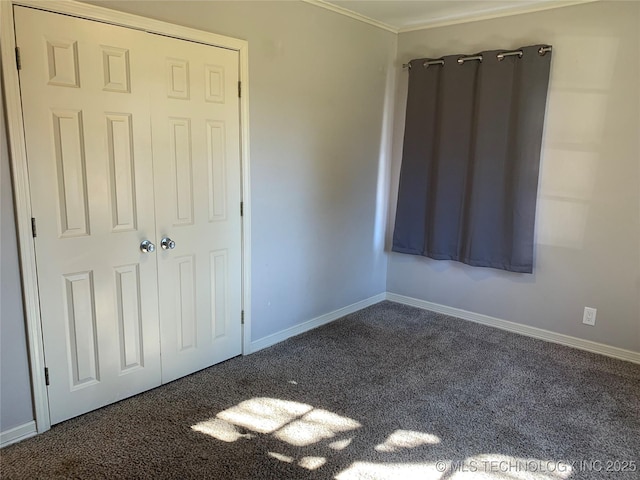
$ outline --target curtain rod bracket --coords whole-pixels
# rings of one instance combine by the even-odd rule
[[[551,46],[548,46],[544,47],[540,47],[538,51],[539,55],[544,56],[547,52],[551,52],[552,51],[552,47]]]

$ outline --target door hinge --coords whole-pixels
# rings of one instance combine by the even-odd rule
[[[243,202],[240,202],[240,215],[243,216]]]
[[[50,384],[49,375],[49,371],[48,367],[45,367],[45,382],[46,386],[49,386]]]
[[[242,310],[241,313],[241,323],[243,326],[245,322],[244,321],[244,310]]]
[[[241,85],[241,81],[238,81],[238,97],[241,98],[241,91],[242,93]]]
[[[37,236],[36,227],[36,220],[33,216],[31,219],[32,233],[33,238],[35,238]]]
[[[19,47],[15,47],[15,51],[16,61],[17,70],[21,70],[21,60],[20,49]]]

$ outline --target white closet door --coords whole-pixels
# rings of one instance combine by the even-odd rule
[[[175,242],[175,249],[158,249],[159,294],[161,325],[162,379],[167,382],[237,355],[241,353],[241,245],[238,68],[239,52],[158,36],[153,45],[160,57],[152,72],[155,79],[152,92],[152,128],[157,228],[157,239],[168,237]]]
[[[155,238],[154,204],[148,86],[151,55],[157,52],[150,43],[151,36],[143,32],[17,6],[15,12],[17,43],[21,51],[22,67],[20,75],[33,215],[37,223],[36,252],[45,354],[50,379],[49,394],[51,421],[55,423],[159,385],[161,381],[156,254],[141,253],[139,246],[142,240]]]

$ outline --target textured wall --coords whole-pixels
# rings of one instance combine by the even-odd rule
[[[538,202],[535,271],[533,275],[517,274],[400,254],[390,253],[387,288],[392,292],[631,350],[640,351],[640,199],[639,130],[640,3],[635,2],[598,2],[578,6],[400,34],[398,42],[398,61],[457,53],[467,53],[496,48],[512,48],[537,43],[550,43],[554,47],[547,109]],[[407,81],[405,76],[398,82],[391,185],[390,230],[393,226],[401,154]],[[584,305],[598,308],[596,327],[581,324]]]

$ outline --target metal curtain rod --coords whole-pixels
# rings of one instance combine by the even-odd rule
[[[523,55],[523,50],[515,50],[513,51],[507,51],[499,53],[496,56],[499,61],[503,61],[505,57],[510,56],[518,56],[520,59]],[[482,62],[482,55],[474,55],[472,56],[462,56],[457,59],[457,64],[462,64],[467,61],[476,60]],[[439,59],[424,61],[422,66],[426,68],[432,65],[444,65],[446,61],[442,58]],[[538,55],[544,55],[548,52],[552,51],[552,47],[548,46],[544,47],[540,47],[538,50]],[[405,63],[401,67],[411,69],[411,63]]]

